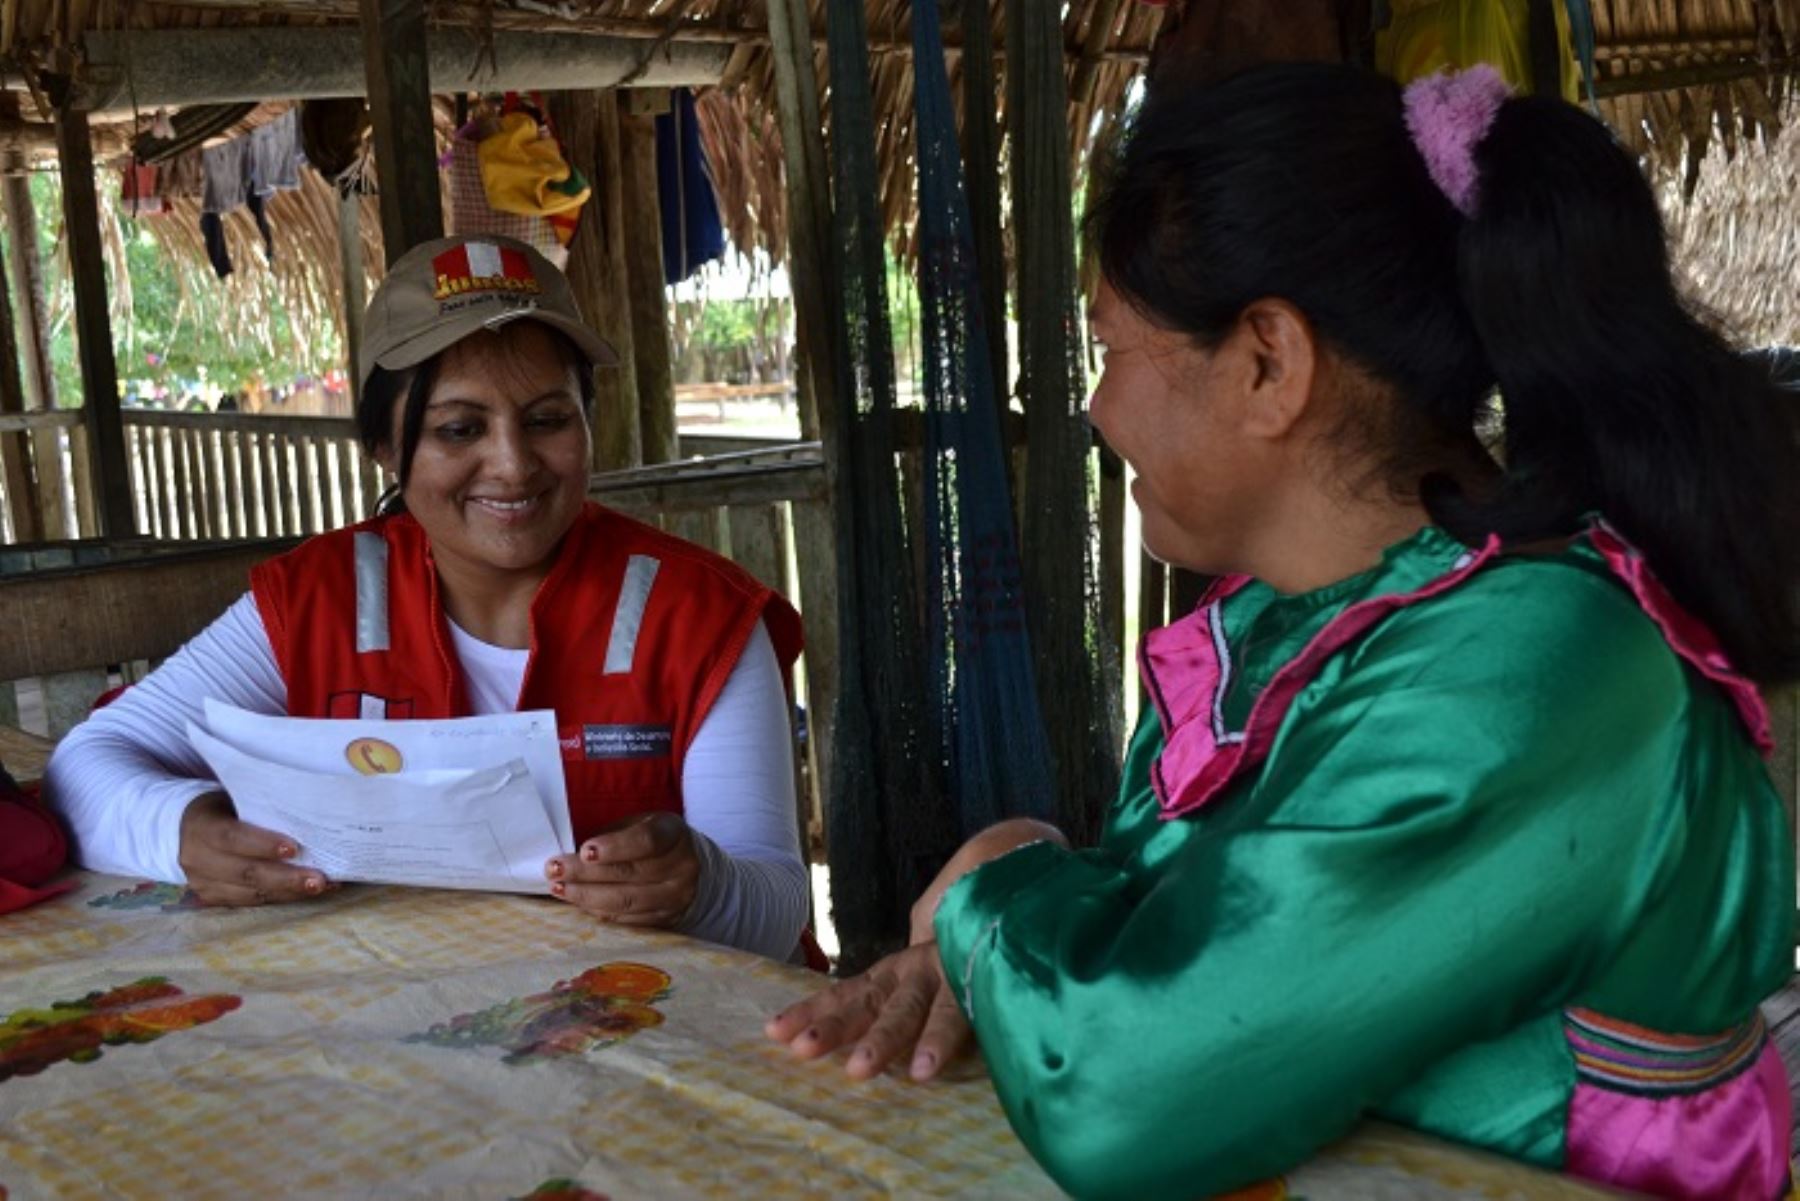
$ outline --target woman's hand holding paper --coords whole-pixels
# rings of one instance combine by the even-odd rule
[[[633,817],[616,824],[583,844],[577,854],[556,856],[545,865],[552,893],[602,920],[625,925],[667,928],[677,925],[687,913],[697,894],[701,865],[689,827],[678,814],[660,812]]]
[[[244,906],[309,899],[322,895],[331,885],[317,869],[294,867],[285,862],[299,853],[293,839],[238,820],[226,794],[217,791],[196,798],[184,812],[181,825],[179,861],[191,889],[207,905]]]

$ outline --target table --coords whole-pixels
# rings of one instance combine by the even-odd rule
[[[73,892],[0,920],[0,1190],[7,1201],[155,1198],[232,1201],[261,1196],[515,1198],[551,1201],[897,1197],[1050,1198],[1060,1195],[1013,1137],[976,1062],[946,1083],[921,1087],[894,1075],[855,1086],[835,1063],[798,1064],[760,1036],[765,1017],[818,985],[814,974],[677,936],[602,927],[566,905],[538,898],[352,886],[307,904],[245,910],[199,909],[181,888],[79,873]],[[1604,1195],[1555,1177],[1373,1125],[1279,1182],[1245,1194],[1260,1198],[1572,1198]]]

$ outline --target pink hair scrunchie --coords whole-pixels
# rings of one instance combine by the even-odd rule
[[[1473,218],[1476,210],[1478,175],[1473,152],[1490,128],[1503,102],[1511,95],[1510,87],[1493,65],[1479,64],[1459,72],[1445,72],[1419,78],[1405,87],[1403,98],[1405,121],[1412,140],[1425,161],[1432,179],[1460,213]]]

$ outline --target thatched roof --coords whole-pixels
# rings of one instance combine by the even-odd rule
[[[1698,203],[1740,211],[1763,204],[1770,238],[1792,237],[1791,192],[1765,191],[1755,172],[1762,158],[1739,150],[1772,138],[1792,111],[1800,72],[1800,0],[1594,0],[1601,113],[1658,171],[1713,190],[1698,194]],[[765,0],[436,0],[429,9],[436,30],[580,32],[655,44],[659,41],[728,43],[732,48],[720,85],[702,92],[700,111],[729,233],[740,248],[779,251],[786,241],[785,198]],[[138,0],[8,0],[0,9],[0,65],[21,111],[15,119],[0,111],[0,145],[47,158],[51,141],[36,94],[19,91],[21,75],[40,87],[44,71],[78,68],[82,34],[96,30],[356,25],[358,0],[210,0],[182,5]],[[1073,89],[1068,120],[1077,165],[1084,162],[1090,139],[1119,113],[1132,78],[1142,71],[1166,10],[1129,0],[1069,0],[1064,30]],[[242,269],[229,287],[275,289],[303,316],[335,315],[341,303],[335,247],[334,197],[311,175],[301,192],[278,195],[271,215],[279,229],[293,230],[294,252],[278,253],[273,275],[262,268],[247,217],[236,213],[228,223]],[[895,238],[906,243],[914,204],[910,0],[867,0],[883,213]],[[171,250],[205,270],[192,215],[180,210],[157,231]],[[97,155],[118,154],[133,126],[130,113],[95,114]],[[1751,307],[1759,328],[1794,330],[1773,276]],[[960,26],[945,0],[952,86],[961,91]],[[824,42],[826,0],[810,0],[821,88],[827,75]],[[1688,249],[1687,256],[1741,262],[1742,245],[1727,240],[1711,251]],[[1004,47],[1004,0],[985,0],[996,47]],[[1677,215],[1684,236],[1706,245],[1709,223]],[[1700,273],[1743,290],[1750,285],[1730,271]],[[380,270],[372,244],[364,257],[372,276]],[[373,238],[373,208],[363,224]],[[1004,131],[1003,97],[995,99]]]
[[[1800,77],[1800,0],[1593,0],[1597,40],[1596,60],[1601,114],[1631,147],[1671,171],[1696,170],[1715,143],[1730,157],[1739,142],[1780,133],[1782,111]]]
[[[1675,266],[1687,279],[1692,294],[1712,310],[1732,336],[1751,346],[1800,345],[1800,224],[1795,197],[1800,195],[1800,104],[1790,104],[1785,130],[1771,142],[1740,146],[1733,161],[1715,153],[1702,163],[1690,201],[1682,202],[1679,183],[1672,177],[1663,186]]]

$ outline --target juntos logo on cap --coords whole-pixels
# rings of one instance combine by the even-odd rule
[[[469,242],[434,257],[433,266],[436,283],[434,298],[441,301],[478,292],[541,293],[541,288],[525,253],[487,242]]]

